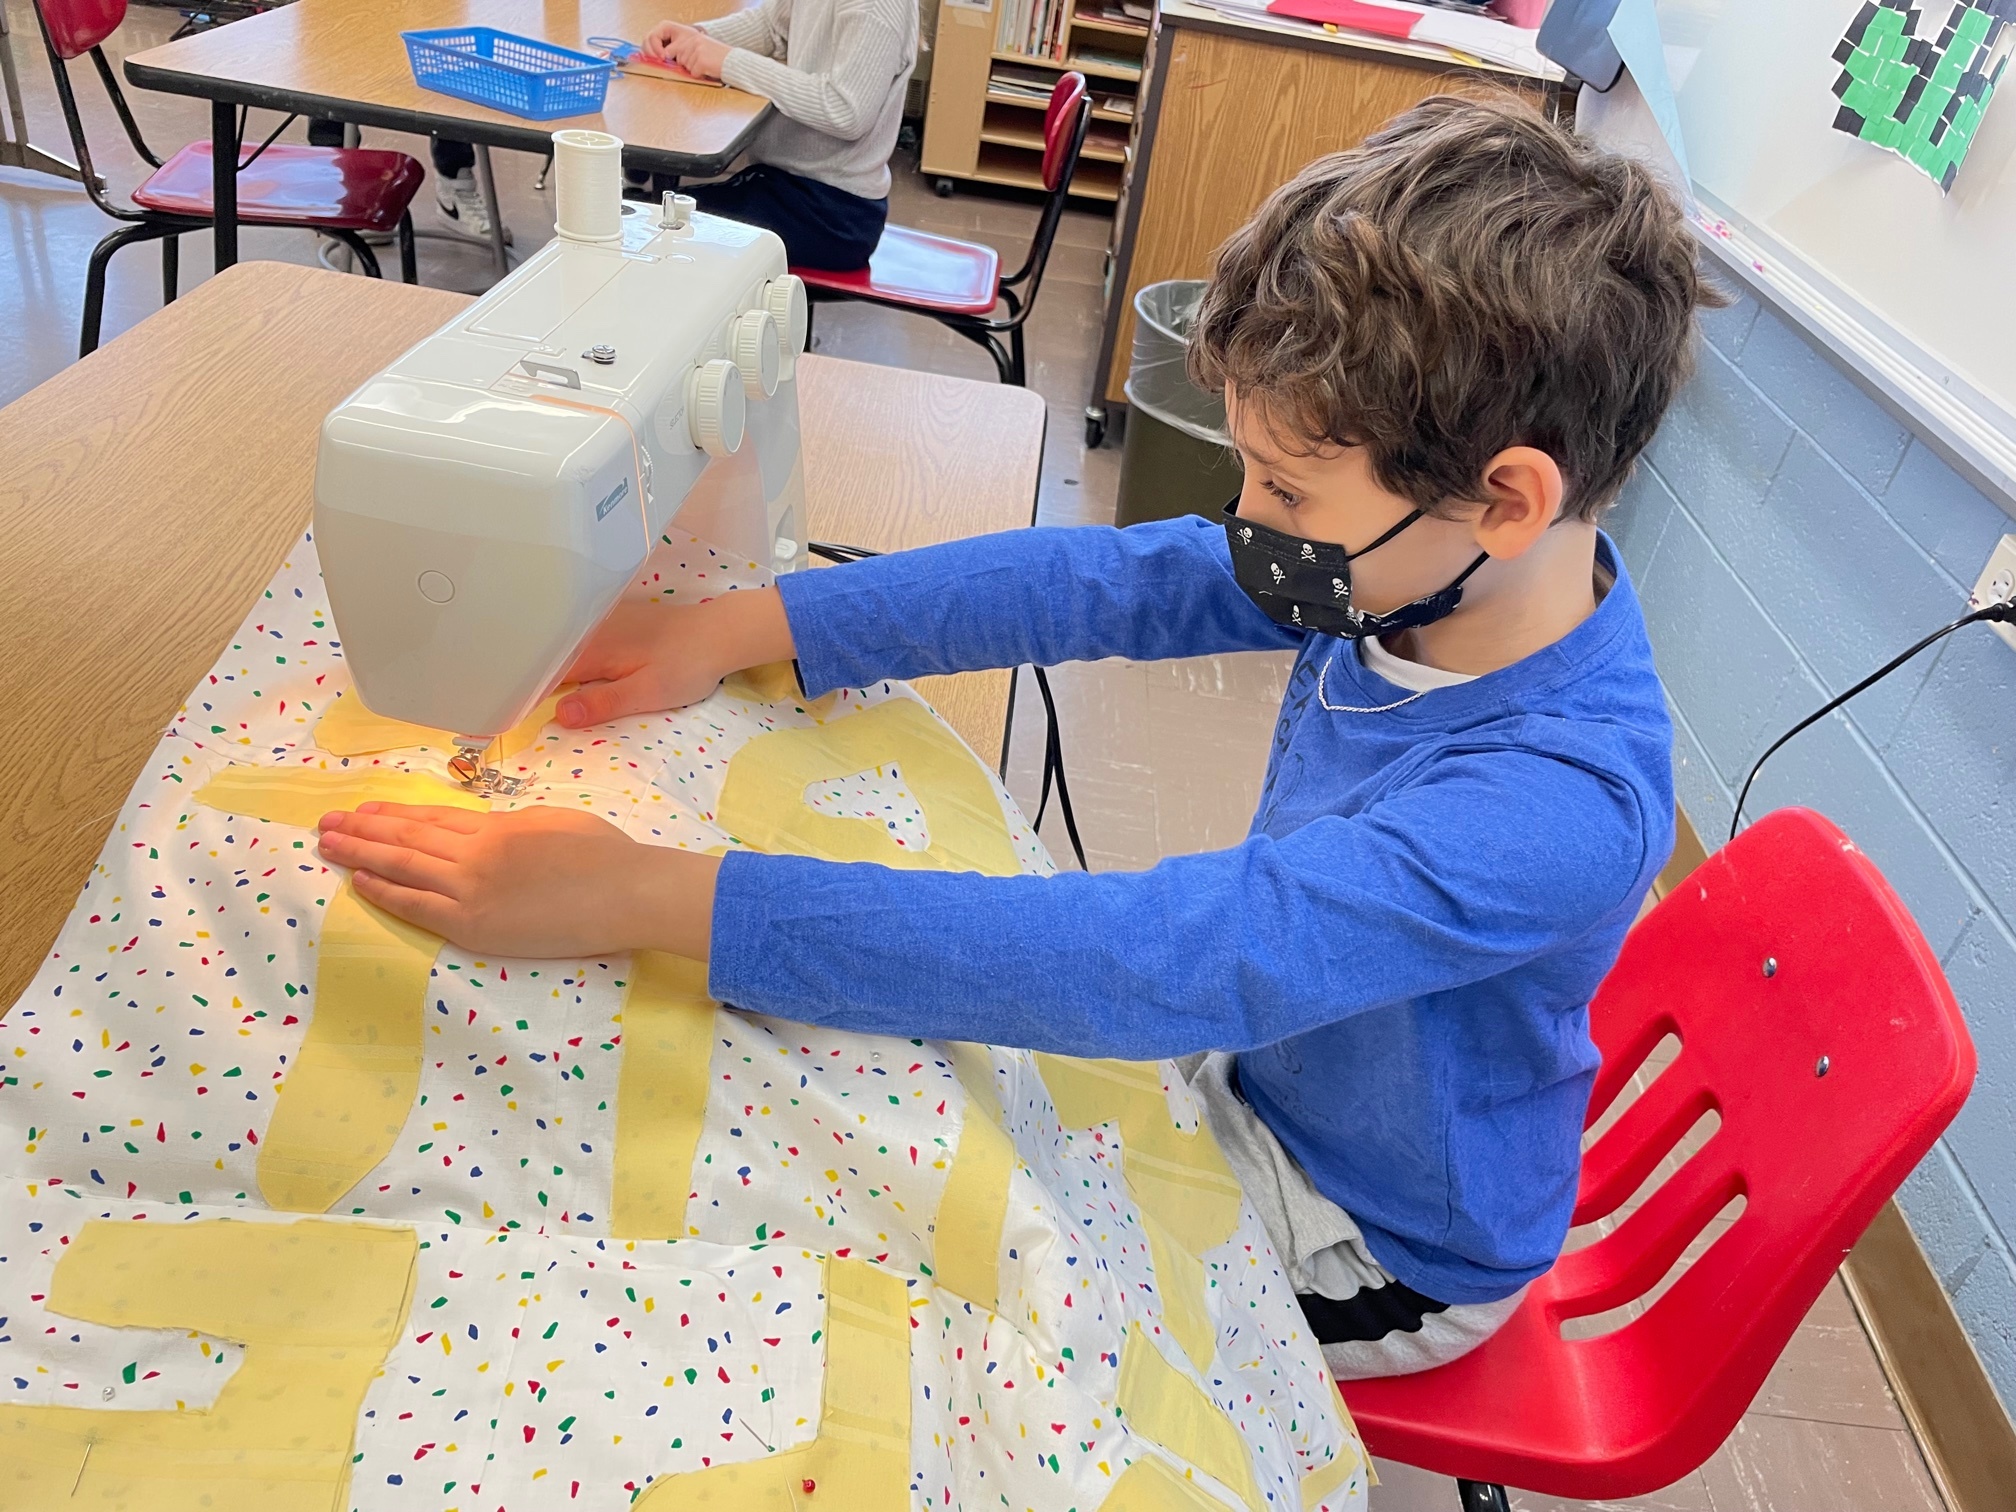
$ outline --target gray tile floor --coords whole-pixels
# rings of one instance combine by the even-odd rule
[[[1059,668],[1054,679],[1078,816],[1095,869],[1146,869],[1163,856],[1231,845],[1243,837],[1257,792],[1285,666],[1278,655],[1240,654],[1153,665],[1112,662]],[[1658,1494],[1615,1505],[1647,1512],[1937,1512],[1941,1503],[1845,1293],[1837,1281],[1822,1296],[1730,1441],[1699,1472]],[[1099,214],[1069,213],[1030,328],[1031,384],[1050,404],[1039,517],[1051,525],[1111,521],[1118,474],[1117,450],[1084,451],[1080,415],[1093,381],[1108,220]],[[86,256],[109,224],[74,185],[0,169],[0,403],[65,367],[74,353]],[[990,360],[931,321],[849,304],[820,310],[817,347],[833,355],[992,379]],[[990,240],[1018,261],[1035,222],[1028,203],[965,192],[940,201],[906,161],[894,195],[895,218],[930,230]],[[7,3],[35,139],[68,154],[33,16],[24,0]],[[500,152],[496,161],[507,221],[528,251],[551,234],[551,197],[534,190],[537,160]],[[115,261],[106,311],[107,339],[159,307],[159,270],[150,249],[133,248]],[[1374,1512],[1455,1512],[1453,1484],[1407,1467],[1382,1462]],[[75,70],[102,169],[117,190],[131,187],[142,175],[86,65]],[[422,282],[475,292],[489,282],[488,251],[451,240],[422,241]],[[201,104],[133,91],[137,113],[158,150],[174,148],[208,131]],[[1042,709],[1024,678],[1010,765],[1011,788],[1034,808]],[[107,48],[117,58],[166,39],[175,13],[137,9]],[[246,230],[243,255],[308,262],[317,245],[304,233]],[[187,237],[182,263],[185,291],[207,272],[208,237]],[[1592,1512],[1593,1506],[1518,1494],[1520,1512]],[[415,205],[419,225],[439,227],[429,188]],[[372,144],[397,143],[425,159],[424,142],[373,132]],[[1062,827],[1052,815],[1045,831],[1063,855]]]

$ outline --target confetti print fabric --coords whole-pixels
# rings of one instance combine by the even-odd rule
[[[1128,1490],[1167,1481],[1200,1506],[1361,1509],[1365,1462],[1253,1212],[1241,1203],[1232,1237],[1161,1275],[1123,1164],[1132,1115],[1065,1123],[1031,1054],[844,1034],[669,998],[650,1053],[687,1058],[668,1095],[700,1105],[688,1172],[650,1172],[648,1239],[618,1228],[619,1101],[633,960],[491,960],[442,946],[418,1004],[419,1084],[387,1153],[313,1219],[270,1210],[259,1159],[311,1037],[319,945],[344,876],[319,864],[310,829],[197,803],[195,793],[235,768],[302,775],[303,786],[438,778],[452,750],[427,743],[340,755],[316,743],[317,724],[350,684],[309,541],[302,542],[173,723],[138,779],[68,922],[30,989],[0,1024],[0,1423],[33,1408],[205,1413],[244,1366],[248,1346],[223,1326],[124,1328],[67,1316],[51,1305],[62,1260],[92,1220],[166,1228],[209,1220],[406,1227],[417,1242],[410,1309],[357,1415],[345,1504],[364,1512],[624,1508],[664,1481],[654,1504],[681,1505],[679,1477],[814,1447],[845,1383],[826,1379],[830,1267],[867,1267],[908,1323],[907,1497],[913,1509],[1098,1508],[1137,1462]],[[814,731],[915,695],[893,683],[805,703],[774,680],[737,678],[700,705],[577,733],[547,726],[505,762],[529,787],[498,807],[561,803],[604,816],[643,842],[709,851],[746,843],[715,817],[736,751],[771,731]],[[929,760],[857,738],[905,713],[858,727],[788,797],[826,823],[856,823],[882,851],[931,851]],[[1180,1378],[1187,1408],[1214,1423],[1209,1466],[1132,1425],[1116,1404],[1129,1351],[1131,1380]],[[655,554],[636,591],[689,603],[761,581],[753,570],[683,537]],[[936,1273],[940,1213],[968,1125],[986,1125],[945,1216],[1001,1214],[994,1264],[960,1250],[961,1295]],[[985,778],[1016,865],[1047,873],[1049,860],[1004,791]],[[1198,1130],[1198,1111],[1180,1081],[1149,1070],[1169,1108],[1161,1140]]]

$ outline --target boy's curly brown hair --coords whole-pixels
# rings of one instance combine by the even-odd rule
[[[1727,303],[1697,268],[1695,249],[1675,201],[1645,165],[1588,144],[1507,95],[1434,95],[1396,118],[1356,147],[1311,162],[1220,248],[1189,347],[1190,373],[1203,386],[1257,400],[1271,422],[1309,445],[1364,445],[1380,484],[1431,512],[1452,513],[1481,498],[1487,460],[1512,445],[1548,452],[1567,480],[1561,519],[1595,519],[1615,498],[1692,365],[1693,310]]]

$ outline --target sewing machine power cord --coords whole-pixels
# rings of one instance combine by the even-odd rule
[[[1968,625],[1983,622],[2016,623],[2016,598],[2006,598],[1972,611],[1929,634],[1842,693],[1832,698],[1787,730],[1763,752],[1751,769],[1736,799],[1729,834],[1731,841],[1737,835],[1746,798],[1765,762],[1791,739],[1897,669],[1929,647]]]
[[[1032,666],[1035,682],[1045,708],[1046,728],[1039,806],[1031,827],[1039,832],[1046,814],[1054,781],[1060,811],[1072,850],[1081,870],[1089,870],[1068,787],[1055,701],[1045,667]],[[831,562],[842,563],[874,557],[882,553],[860,547],[815,541],[806,543],[808,552]]]

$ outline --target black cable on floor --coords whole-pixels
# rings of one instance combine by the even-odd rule
[[[1031,668],[1046,711],[1046,729],[1039,806],[1031,827],[1038,833],[1045,816],[1054,780],[1060,810],[1072,850],[1081,870],[1090,872],[1068,789],[1057,711],[1046,669],[1037,666]],[[863,560],[882,553],[855,546],[814,541],[806,543],[808,552],[829,561],[839,563]]]
[[[1039,807],[1031,828],[1039,832],[1046,811],[1054,772],[1060,810],[1071,846],[1082,871],[1090,872],[1068,789],[1059,732],[1059,721],[1046,670],[1040,666],[1031,666],[1046,712],[1046,744]]]
[[[1794,737],[1900,667],[1927,648],[1967,625],[1988,621],[2016,623],[2016,599],[2002,601],[1968,613],[1925,637],[1841,694],[1831,699],[1790,728],[1769,746],[1752,767],[1739,793],[1732,816],[1729,839],[1735,839],[1747,795],[1766,761]]]

